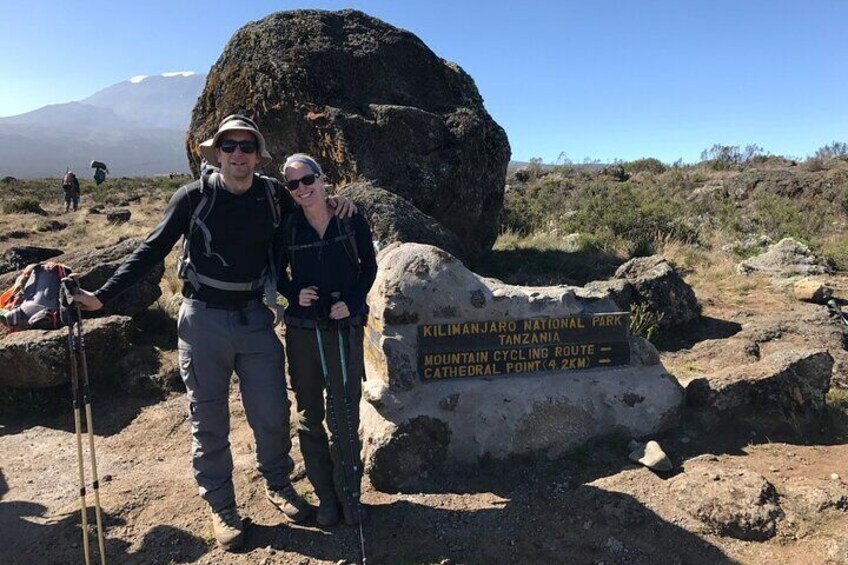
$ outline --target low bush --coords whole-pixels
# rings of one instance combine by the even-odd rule
[[[37,199],[30,197],[16,197],[3,203],[3,212],[8,214],[17,213],[32,213],[40,215],[47,215],[47,212],[41,207],[40,203]]]

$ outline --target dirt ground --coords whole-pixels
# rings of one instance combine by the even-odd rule
[[[836,413],[814,437],[786,439],[754,436],[741,429],[705,434],[684,423],[658,439],[676,466],[672,472],[660,475],[627,460],[627,438],[612,438],[582,448],[560,460],[485,462],[477,469],[451,469],[430,477],[418,493],[381,493],[367,487],[362,498],[371,511],[363,532],[369,565],[435,564],[566,563],[585,564],[848,563],[848,498],[787,514],[778,524],[778,534],[765,541],[745,541],[715,534],[683,510],[670,484],[707,453],[721,470],[750,469],[772,482],[782,498],[800,487],[848,494],[848,447],[844,420]],[[344,525],[326,529],[288,524],[265,497],[261,478],[254,468],[251,437],[235,385],[231,395],[234,477],[240,510],[250,521],[243,550],[227,554],[216,547],[210,533],[208,512],[198,495],[190,467],[190,432],[184,397],[180,392],[133,392],[95,382],[93,412],[108,563],[131,564],[331,564],[359,560],[359,530]],[[2,413],[0,428],[0,564],[65,564],[82,562],[76,445],[68,388],[18,396],[20,409]],[[792,332],[767,347],[788,343],[828,348],[844,369],[847,353],[841,349],[837,325],[829,326],[823,307],[795,302],[786,289],[764,281],[742,282],[715,266],[686,274],[704,306],[704,323],[677,333],[660,346],[663,363],[675,375],[722,363],[711,353],[698,350],[697,343],[729,337],[735,327],[763,321],[808,319],[817,331]],[[296,489],[310,495],[295,436]],[[832,277],[830,281],[845,298],[848,278]],[[89,523],[94,524],[93,498],[89,490]],[[162,350],[165,359],[176,353]]]

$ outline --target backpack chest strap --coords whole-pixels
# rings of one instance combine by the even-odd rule
[[[305,244],[293,245],[286,246],[289,251],[299,251],[304,249],[324,247],[335,243],[344,241],[349,239],[349,234],[342,234],[326,240],[321,240]]]

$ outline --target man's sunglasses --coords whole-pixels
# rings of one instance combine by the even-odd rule
[[[294,191],[298,189],[298,188],[301,183],[305,186],[310,186],[321,176],[317,174],[311,173],[307,174],[300,178],[295,180],[287,180],[285,183],[286,188],[290,191]]]
[[[224,153],[233,153],[238,146],[244,154],[253,154],[257,149],[257,143],[252,140],[246,140],[238,141],[226,139],[219,141],[218,146]]]

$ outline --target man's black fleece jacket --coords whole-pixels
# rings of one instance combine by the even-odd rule
[[[251,188],[243,194],[237,195],[223,189],[220,175],[212,175],[210,184],[217,192],[216,200],[204,222],[211,234],[211,256],[206,257],[202,230],[194,229],[190,239],[191,259],[200,274],[222,281],[233,282],[250,282],[259,278],[268,264],[268,252],[270,244],[279,245],[286,216],[297,208],[288,192],[278,182],[274,181],[283,219],[280,228],[274,232],[272,211],[267,200],[267,193],[262,180],[255,174]],[[179,188],[171,198],[161,222],[103,286],[94,293],[104,304],[128,288],[146,274],[155,263],[164,259],[182,235],[188,232],[191,216],[201,199],[199,180]],[[238,305],[261,295],[262,289],[251,291],[225,291],[201,285],[198,291],[192,285],[184,282],[181,294],[187,297],[218,305]]]

